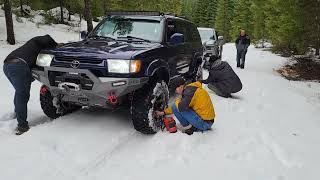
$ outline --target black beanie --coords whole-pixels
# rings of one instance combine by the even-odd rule
[[[180,86],[185,84],[186,82],[186,80],[182,77],[177,77],[173,79],[171,83],[173,89],[175,89]]]

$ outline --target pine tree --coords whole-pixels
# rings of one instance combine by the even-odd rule
[[[304,16],[302,6],[302,1],[290,0],[268,0],[266,4],[266,11],[267,15],[266,22],[266,27],[271,39],[275,49],[284,52],[289,55],[291,52],[296,53],[303,53],[307,50],[306,41],[303,39],[306,38],[302,35],[305,34],[304,21]]]
[[[304,0],[303,2],[304,20],[305,24],[304,26],[306,31],[305,35],[306,39],[307,42],[311,44],[312,47],[316,49],[315,55],[319,56],[320,46],[320,0]]]
[[[205,25],[208,27],[214,28],[215,23],[215,19],[217,11],[217,0],[209,0],[208,3],[206,14],[206,19],[205,19],[207,24]]]
[[[103,16],[104,15],[103,8],[102,0],[93,0],[92,2],[92,6],[91,8],[92,12],[92,16],[96,18],[97,17]]]
[[[217,12],[217,13],[215,21],[215,27],[218,33],[225,37],[224,38],[225,42],[229,42],[231,39],[230,33],[231,27],[231,23],[233,15],[233,1],[231,0],[218,0],[217,7],[218,5]]]
[[[238,0],[235,4],[234,13],[235,11],[234,17],[232,23],[232,32],[231,34],[233,39],[235,39],[239,34],[240,29],[245,29],[247,34],[251,35],[252,37],[253,27],[252,18],[252,14],[250,10],[252,4],[251,0]]]
[[[265,12],[266,8],[266,1],[264,0],[252,0],[251,13],[252,11],[253,17],[252,15],[253,21],[253,31],[250,31],[254,33],[253,34],[254,40],[260,40],[262,41],[262,45],[264,46],[264,42],[268,40],[268,34],[266,28],[266,22],[265,24],[266,14]]]
[[[193,15],[194,17],[193,19],[195,23],[199,26],[204,27],[209,27],[213,28],[214,26],[215,18],[217,10],[217,0],[199,0],[195,2],[195,10]]]

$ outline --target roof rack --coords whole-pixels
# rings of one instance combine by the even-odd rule
[[[158,16],[162,15],[162,13],[155,11],[110,11],[109,13],[108,11],[106,15],[109,16],[113,16],[128,15],[137,15],[152,16]]]
[[[149,11],[109,11],[111,12],[107,12],[106,16],[117,16],[134,15],[151,16],[165,16],[165,15],[177,17],[188,20],[185,16],[179,16],[176,14],[168,12]]]

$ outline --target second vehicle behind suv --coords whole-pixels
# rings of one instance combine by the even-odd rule
[[[82,32],[83,41],[70,43],[58,48],[45,50],[40,53],[37,60],[37,67],[33,69],[33,77],[43,83],[40,92],[41,106],[45,114],[51,118],[55,118],[71,112],[84,106],[92,107],[96,106],[104,108],[110,108],[127,107],[131,109],[132,120],[135,129],[146,134],[156,133],[162,126],[162,119],[154,116],[154,110],[162,110],[168,105],[170,82],[175,77],[182,76],[190,81],[194,81],[202,76],[202,68],[201,70],[203,50],[200,36],[194,23],[180,17],[154,12],[114,12],[109,15],[90,33]]]
[[[198,30],[200,34],[202,43],[204,48],[204,58],[206,62],[204,63],[204,67],[207,67],[209,64],[209,59],[212,58],[215,60],[217,59],[221,59],[223,47],[223,36],[218,36],[217,32],[212,28],[207,28],[199,27]]]

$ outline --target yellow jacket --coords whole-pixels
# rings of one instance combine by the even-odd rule
[[[181,112],[191,109],[197,113],[203,120],[214,120],[215,116],[214,106],[213,105],[207,91],[202,88],[202,83],[197,81],[197,82],[192,83],[187,85],[184,90],[182,95],[182,99],[177,99],[175,103],[177,109]],[[165,114],[172,114],[173,112],[171,107],[164,109]]]

